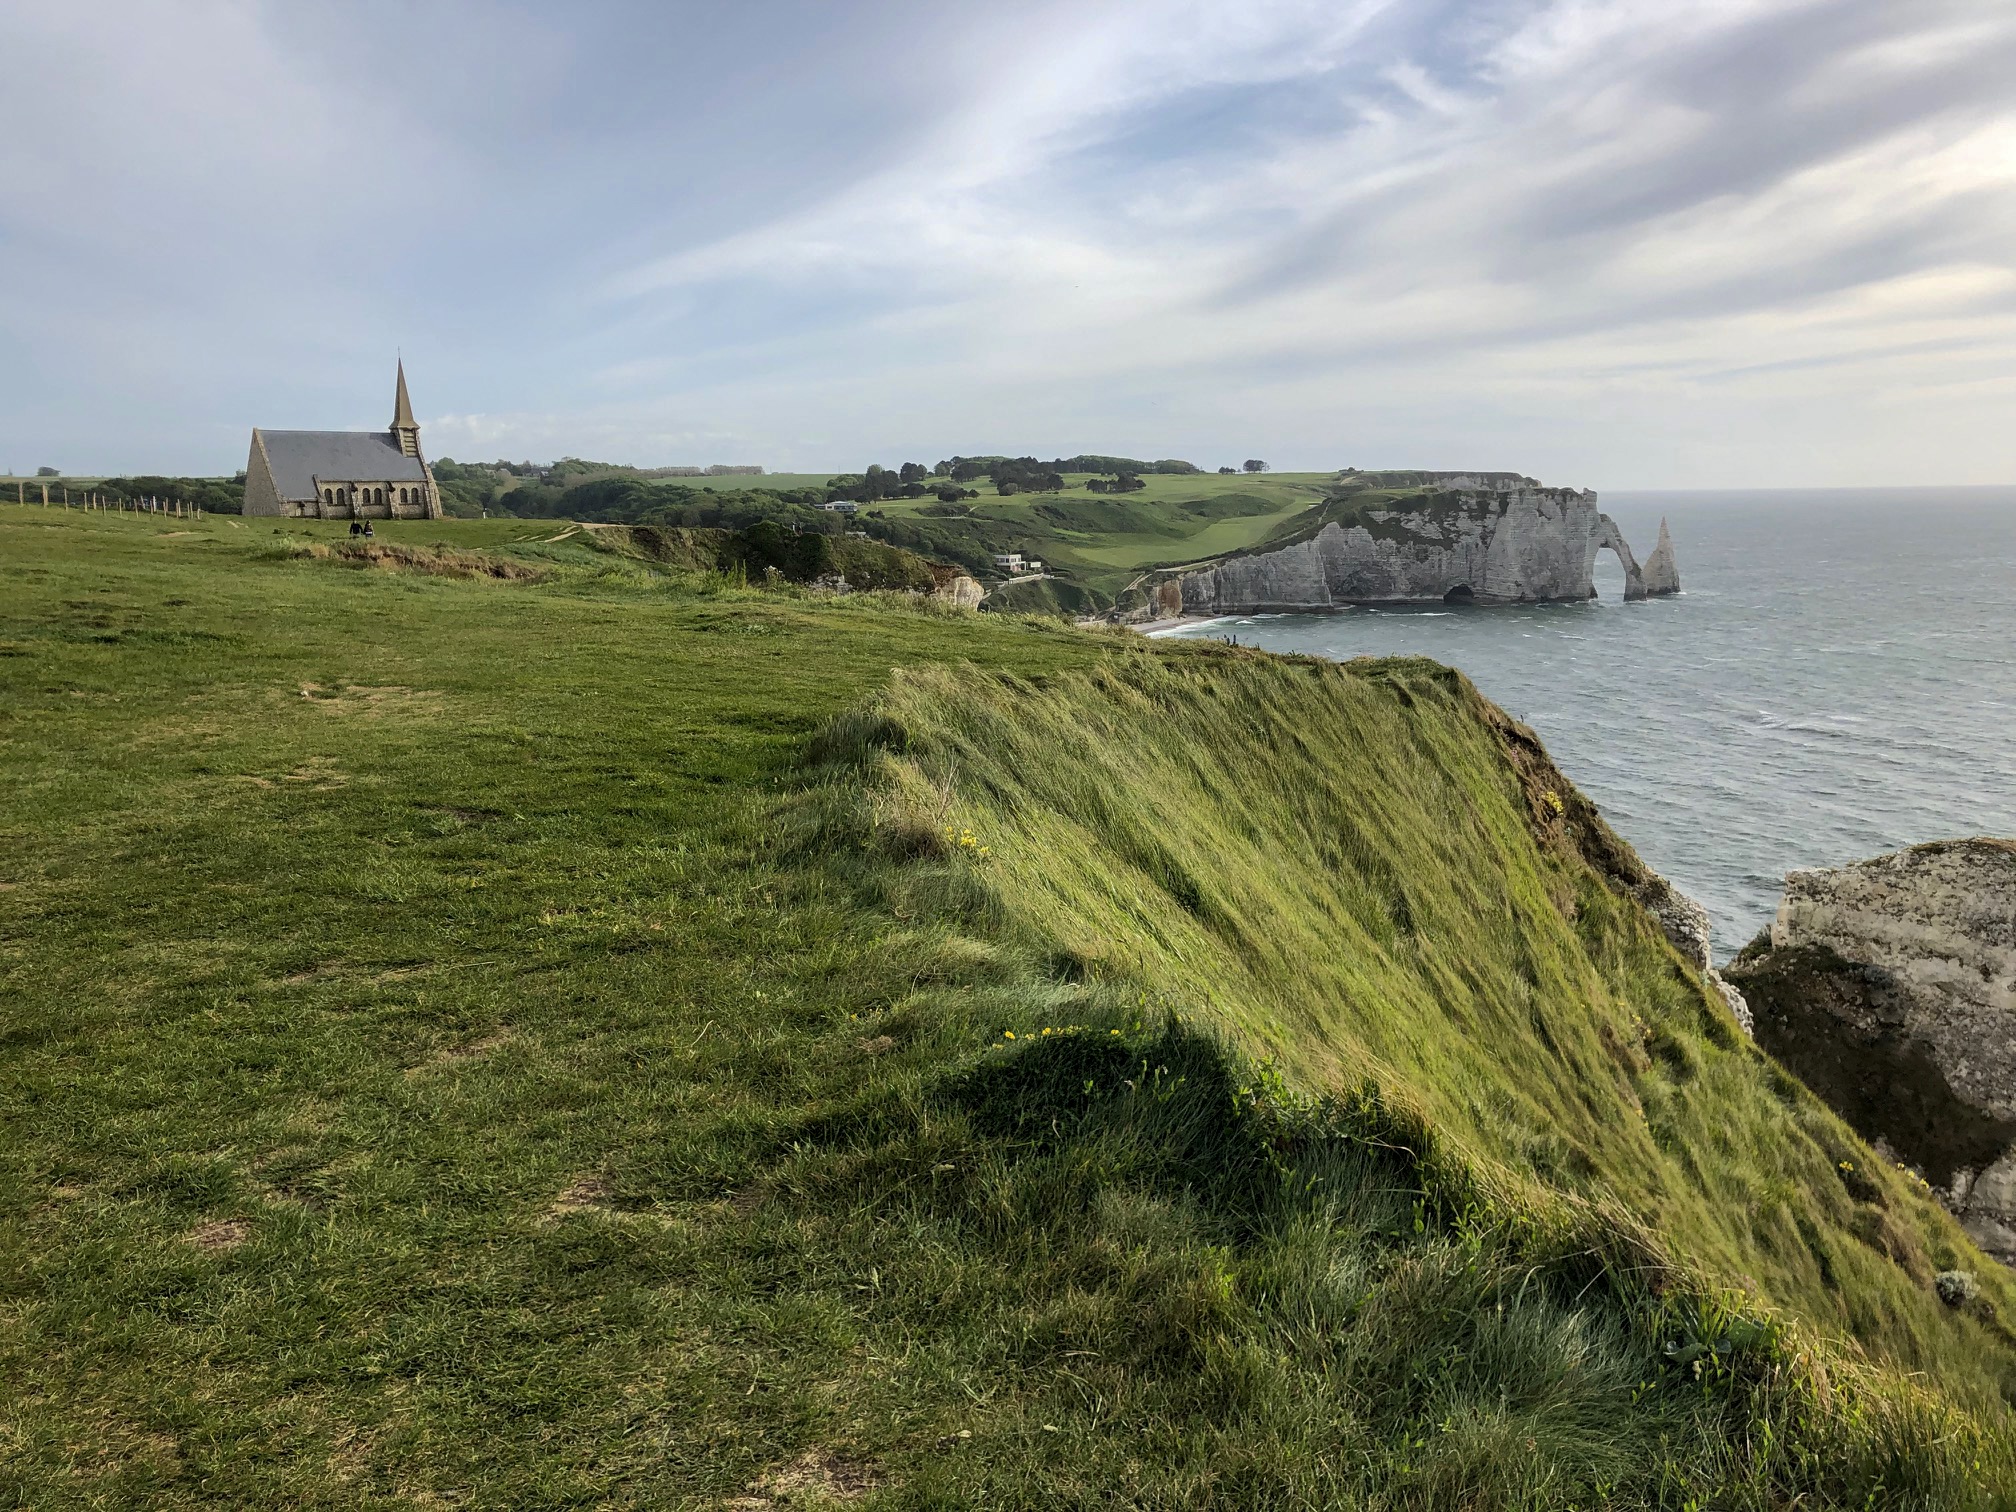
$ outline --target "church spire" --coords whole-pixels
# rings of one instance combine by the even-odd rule
[[[390,429],[402,453],[409,457],[418,457],[418,425],[413,415],[404,374],[402,357],[398,363],[395,405],[395,412]]]

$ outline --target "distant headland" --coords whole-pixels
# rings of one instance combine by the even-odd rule
[[[1584,600],[1596,597],[1593,573],[1598,552],[1612,550],[1624,570],[1627,601],[1673,594],[1681,590],[1674,550],[1663,520],[1658,547],[1642,567],[1613,520],[1598,509],[1594,491],[1546,487],[1531,477],[1511,473],[1346,471],[1326,499],[1268,541],[1213,561],[1158,573],[1123,613],[1138,618],[1265,612],[1319,612],[1357,605],[1448,603],[1481,605]]]

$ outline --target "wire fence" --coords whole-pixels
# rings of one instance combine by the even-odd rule
[[[149,495],[132,498],[85,490],[74,497],[67,485],[15,480],[16,504],[38,504],[44,508],[58,508],[91,511],[162,515],[175,518],[202,518],[206,512],[200,505],[187,500]],[[29,498],[30,487],[39,491],[39,498]],[[60,496],[52,499],[52,485]]]

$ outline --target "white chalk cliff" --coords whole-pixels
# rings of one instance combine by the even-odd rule
[[[1792,873],[1774,925],[1727,968],[1754,1010],[1756,1038],[1869,1138],[1923,1174],[1985,1252],[2016,1265],[2016,841],[1976,839],[1919,846],[1842,868]]]
[[[1662,596],[1680,593],[1681,587],[1676,560],[1666,520],[1662,516],[1657,545],[1644,564],[1642,575],[1647,596]]]
[[[1612,549],[1625,569],[1627,599],[1643,599],[1652,591],[1629,546],[1590,490],[1544,488],[1527,479],[1500,481],[1496,476],[1450,475],[1450,481],[1482,486],[1451,487],[1384,507],[1374,504],[1352,507],[1348,494],[1323,507],[1333,516],[1300,542],[1223,559],[1178,577],[1182,612],[1196,614],[1330,609],[1355,604],[1450,602],[1494,604],[1595,598],[1593,568],[1598,551]],[[1663,537],[1666,576],[1678,590],[1670,543]],[[1164,592],[1160,604],[1165,610],[1174,595]]]

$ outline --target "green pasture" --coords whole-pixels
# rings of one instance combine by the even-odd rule
[[[73,491],[86,490],[103,481],[103,476],[79,477],[39,477],[31,475],[0,474],[0,503],[13,503],[20,502],[39,507],[40,485],[50,485],[52,497],[61,499],[60,490],[66,488]],[[18,497],[25,490],[25,500]]]
[[[642,478],[646,482],[660,482],[722,490],[762,489],[783,490],[806,488],[823,488],[837,472],[816,473],[767,473],[760,475],[687,476],[663,478]],[[618,469],[603,473],[576,474],[580,482],[592,481],[599,478],[629,476],[633,475]]]
[[[1573,789],[1452,674],[1418,663],[1334,666],[865,595],[829,600],[663,567],[564,521],[375,522],[379,539],[417,549],[398,570],[332,557],[348,525],[0,508],[0,1491],[18,1507],[1311,1508],[2010,1509],[2013,1296],[1941,1214],[1754,1050],[1602,873],[1604,831]],[[1962,1312],[1931,1299],[1931,1267],[1980,1269],[1984,1295]]]
[[[908,520],[935,530],[943,542],[959,541],[986,552],[1023,548],[1057,567],[1099,604],[1108,603],[1141,571],[1192,562],[1258,546],[1322,501],[1334,473],[1232,475],[1145,475],[1143,490],[1125,495],[1094,495],[1084,488],[1096,475],[1071,474],[1062,493],[1022,493],[1002,498],[986,480],[977,482],[978,496],[965,503],[971,515],[953,518],[929,513],[940,504],[933,493],[918,499],[890,499],[867,507],[898,521]],[[772,474],[763,476],[660,480],[682,486],[736,492],[824,487],[830,474]],[[38,490],[28,481],[31,501]],[[86,485],[66,479],[72,489]]]
[[[1333,474],[1146,475],[1142,491],[1121,495],[1090,494],[1083,486],[1092,475],[1070,475],[1062,493],[1020,493],[1003,498],[982,480],[978,497],[965,502],[978,531],[1015,549],[1027,549],[1109,599],[1141,570],[1186,563],[1259,544],[1300,514],[1321,502]],[[893,518],[914,517],[928,521],[935,496],[919,500],[889,500],[873,505]]]

